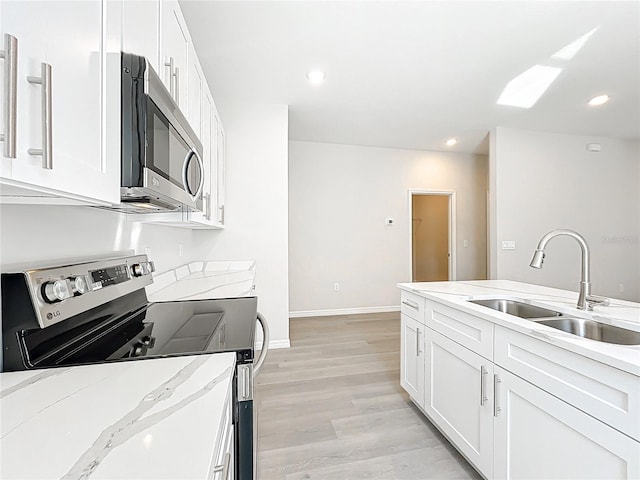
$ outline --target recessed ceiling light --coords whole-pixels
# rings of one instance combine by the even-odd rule
[[[590,100],[589,99],[588,105],[593,106],[597,106],[602,105],[608,102],[610,97],[609,96],[605,94],[606,95],[601,95],[594,97]]]
[[[320,84],[324,81],[326,77],[323,71],[311,71],[311,72],[307,73],[306,77],[312,84],[316,85]]]
[[[457,139],[453,138],[450,138],[444,143],[448,146],[453,146],[457,144]]]

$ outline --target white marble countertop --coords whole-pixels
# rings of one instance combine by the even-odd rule
[[[481,306],[467,301],[493,297],[516,299],[539,306],[553,309],[568,315],[592,319],[600,322],[634,330],[640,331],[640,304],[628,301],[612,299],[610,306],[596,306],[592,312],[576,309],[578,293],[547,287],[505,280],[405,283],[397,284],[400,288],[465,311],[492,322],[558,346],[636,375],[640,376],[640,346],[617,345],[587,339]]]
[[[249,296],[253,295],[255,272],[255,260],[245,261],[196,261],[165,272],[153,275],[154,283],[146,287],[147,295],[150,302],[157,302],[183,300],[230,298]]]
[[[0,374],[0,479],[206,479],[213,475],[213,455],[221,432],[223,415],[231,385],[235,361],[235,353],[223,353],[212,355],[198,355],[6,373]]]

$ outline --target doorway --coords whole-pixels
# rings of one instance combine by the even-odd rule
[[[456,192],[410,191],[411,233],[411,251],[412,281],[417,282],[444,281],[455,280],[455,210],[454,205]]]

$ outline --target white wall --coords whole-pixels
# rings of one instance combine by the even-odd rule
[[[150,259],[155,260],[157,271],[163,271],[191,261],[190,255],[193,250],[193,235],[192,230],[129,222],[126,215],[98,208],[70,206],[18,205],[6,205],[0,205],[0,268],[5,272],[8,265],[17,264],[29,265],[55,263],[55,259],[86,258],[108,255],[113,252],[132,251],[143,254],[147,248]],[[179,245],[183,245],[183,256],[179,257]]]
[[[585,237],[591,249],[592,293],[640,302],[640,148],[638,143],[599,137],[573,136],[500,128],[496,128],[491,139],[491,189],[493,222],[492,241],[492,278],[510,279],[577,291],[580,277],[580,249],[576,241],[568,237],[557,237],[549,243],[544,267],[539,271],[528,266],[539,238],[552,229],[565,228],[577,231]],[[502,240],[516,240],[516,251],[500,250]],[[601,152],[595,153],[586,150],[586,143],[601,143]],[[624,285],[624,293],[619,291],[619,284]]]
[[[291,141],[289,145],[289,262],[290,310],[298,314],[321,314],[329,310],[387,308],[397,308],[399,296],[396,283],[411,281],[411,267],[409,189],[456,190],[457,214],[457,280],[486,278],[486,212],[487,158],[483,156]],[[391,227],[384,226],[385,217],[394,217],[395,225]],[[340,283],[340,291],[334,292],[334,283]],[[468,248],[463,247],[463,240],[469,240]]]
[[[213,260],[237,260],[256,259],[256,276],[255,280],[259,311],[264,314],[270,325],[272,346],[285,346],[289,343],[288,240],[288,107],[284,105],[237,105],[224,111],[223,121],[225,126],[227,145],[225,228],[224,232],[193,232],[202,258]]]

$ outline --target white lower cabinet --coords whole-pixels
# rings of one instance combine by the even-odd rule
[[[493,450],[493,387],[491,383],[493,378],[493,363],[433,330],[427,327],[426,338],[426,381],[424,410],[470,462],[474,464],[479,471],[488,478],[492,478]]]
[[[494,371],[499,381],[496,385],[496,404],[499,409],[494,422],[494,477],[501,479],[622,479],[640,478],[640,444],[632,439],[522,379],[497,366]]]
[[[231,390],[229,390],[229,396],[226,407],[220,436],[218,439],[209,478],[216,480],[233,480],[235,477],[234,467],[235,463],[235,453],[234,446],[235,442],[234,431],[234,427],[232,421],[232,413]]]
[[[425,381],[425,362],[424,335],[426,327],[409,316],[402,314],[401,317],[401,385],[418,405],[424,406]]]
[[[539,345],[539,341],[502,327],[496,326],[485,320],[460,311],[426,300],[422,314],[401,314],[401,385],[434,423],[482,475],[489,479],[640,479],[640,443],[632,436],[637,434],[637,426],[625,424],[637,422],[639,381],[637,377],[547,343]]]

